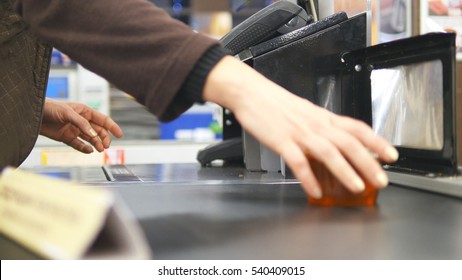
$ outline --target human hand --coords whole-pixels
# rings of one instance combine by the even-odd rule
[[[231,110],[244,128],[262,143],[283,157],[286,162],[307,193],[314,198],[320,198],[322,195],[320,186],[311,169],[307,155],[324,164],[345,187],[354,192],[361,192],[365,187],[364,179],[378,188],[385,187],[388,183],[388,178],[378,162],[370,153],[375,153],[381,161],[390,162],[397,160],[398,154],[395,148],[373,132],[371,128],[364,123],[354,119],[337,115],[289,92],[267,79],[250,67],[231,57],[224,57],[211,71],[206,81],[203,94],[204,99],[221,105]]]
[[[55,140],[66,144],[83,153],[93,153],[92,145],[98,151],[101,152],[109,147],[112,140],[110,133],[118,138],[122,137],[123,133],[120,127],[109,117],[83,104],[70,102],[59,101],[47,98],[45,104],[40,134]],[[90,146],[81,140],[83,140],[91,144]]]

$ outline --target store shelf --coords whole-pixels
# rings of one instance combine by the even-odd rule
[[[161,140],[112,141],[111,148],[102,153],[94,152],[91,154],[83,154],[63,144],[44,137],[40,136],[34,149],[21,167],[58,166],[100,166],[104,164],[133,164],[156,163],[188,163],[197,162],[196,157],[198,151],[213,143],[211,142],[167,141]]]

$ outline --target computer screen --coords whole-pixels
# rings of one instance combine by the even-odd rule
[[[444,144],[443,123],[443,63],[439,60],[433,60],[424,62],[382,69],[373,70],[371,74],[372,108],[372,125],[375,132],[382,136],[395,146],[409,148],[429,150],[441,150]]]

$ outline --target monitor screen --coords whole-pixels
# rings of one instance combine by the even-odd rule
[[[397,147],[431,150],[442,150],[444,142],[443,127],[443,64],[439,59],[415,64],[404,65],[391,68],[373,70],[371,74],[372,108],[372,125],[375,132]]]

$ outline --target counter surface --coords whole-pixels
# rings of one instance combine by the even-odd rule
[[[132,183],[105,183],[100,181],[96,184],[110,189],[120,195],[137,218],[151,247],[154,259],[462,259],[462,199],[391,185],[379,193],[377,207],[316,207],[308,204],[305,194],[296,181],[283,179],[280,174],[250,173],[239,168],[219,167],[200,168],[198,164],[170,164],[166,165],[146,165],[134,167],[135,174],[141,171],[146,175],[143,181]],[[36,257],[5,237],[0,235],[0,259],[30,259]]]

